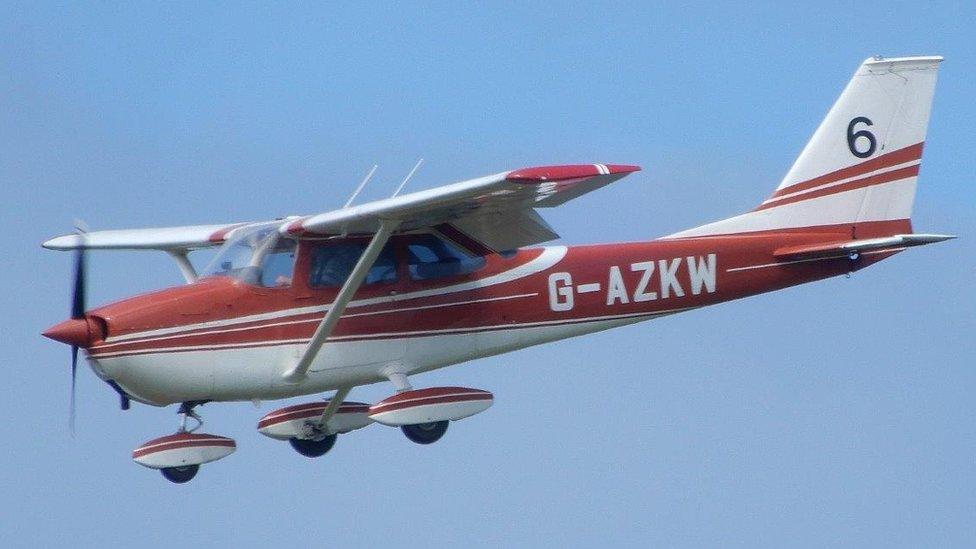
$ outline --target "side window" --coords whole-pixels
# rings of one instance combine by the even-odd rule
[[[480,256],[469,256],[451,244],[433,235],[428,234],[419,236],[407,246],[408,252],[409,271],[412,279],[417,280],[425,280],[466,274],[476,271],[485,265],[486,259]]]
[[[321,246],[314,249],[313,254],[309,283],[311,287],[341,287],[346,280],[365,249],[365,243],[346,242],[338,244]],[[388,244],[380,254],[367,274],[363,284],[388,283],[395,282],[397,278],[395,255],[392,247]]]
[[[282,288],[291,286],[295,260],[296,241],[292,239],[283,239],[273,250],[269,251],[262,262],[261,275],[259,282],[261,286]]]

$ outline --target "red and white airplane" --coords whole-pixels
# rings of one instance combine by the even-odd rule
[[[449,424],[490,407],[490,392],[460,387],[412,388],[411,375],[475,359],[638,322],[855,271],[914,246],[947,240],[953,236],[913,233],[910,217],[940,57],[875,58],[864,61],[779,186],[752,211],[650,241],[598,245],[529,247],[559,237],[535,210],[558,206],[639,170],[638,166],[605,164],[566,165],[520,169],[314,215],[251,223],[90,232],[58,237],[43,243],[47,249],[78,251],[72,318],[48,329],[43,335],[73,346],[72,388],[78,348],[85,349],[93,371],[119,393],[124,409],[132,400],[156,406],[181,404],[178,433],[149,441],[135,450],[132,458],[177,483],[191,480],[201,465],[234,452],[233,439],[194,432],[186,419],[202,424],[193,409],[201,403],[277,399],[335,391],[331,398],[273,411],[258,421],[259,432],[288,442],[304,456],[320,456],[330,450],[338,435],[376,423],[400,427],[409,439],[425,445],[441,438]],[[188,284],[138,296],[86,311],[84,250],[164,250],[176,260]],[[344,400],[354,386],[390,381],[395,395],[372,405]],[[186,257],[191,250],[219,246],[215,259],[199,276]]]

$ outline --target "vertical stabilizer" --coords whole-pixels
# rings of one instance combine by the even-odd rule
[[[910,220],[919,169],[940,57],[908,57],[904,58],[870,58],[861,65],[776,190],[752,212],[671,235],[671,237],[686,237],[786,229],[848,226],[854,235],[859,224],[890,225],[893,232],[910,232]]]

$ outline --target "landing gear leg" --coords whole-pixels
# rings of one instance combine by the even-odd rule
[[[199,429],[203,424],[203,419],[192,409],[197,405],[202,404],[202,402],[194,401],[182,403],[178,411],[180,418],[180,425],[177,433],[191,433]],[[199,464],[175,467],[166,467],[160,469],[162,476],[171,482],[179,484],[188,482],[194,478],[199,470]],[[188,430],[187,426],[188,419],[191,419],[197,423]]]
[[[387,377],[394,387],[397,393],[408,391],[413,389],[406,375],[398,372],[392,372],[387,375]]]
[[[310,458],[316,458],[325,455],[335,444],[338,434],[330,431],[328,425],[330,420],[341,407],[344,400],[350,391],[352,387],[340,387],[330,399],[328,405],[323,411],[322,416],[314,420],[306,420],[299,435],[290,439],[289,442],[293,449],[303,456]]]
[[[198,405],[203,404],[203,402],[197,401],[183,402],[178,410],[178,414],[181,418],[178,433],[191,433],[202,427],[203,423],[202,418],[198,414],[194,412],[193,408]],[[193,419],[196,423],[192,428],[187,428],[187,419]]]

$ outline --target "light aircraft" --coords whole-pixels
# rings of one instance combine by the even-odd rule
[[[93,372],[117,391],[124,409],[133,401],[155,406],[180,405],[178,432],[146,442],[133,451],[133,459],[177,483],[191,480],[201,465],[229,455],[237,447],[231,438],[195,432],[202,423],[194,408],[204,403],[279,399],[334,391],[330,398],[275,410],[257,421],[259,433],[288,442],[300,453],[313,458],[327,453],[339,435],[376,423],[399,427],[411,441],[427,445],[442,438],[449,424],[487,409],[494,398],[488,391],[461,387],[413,388],[416,374],[501,353],[630,324],[856,271],[908,248],[950,239],[950,235],[913,233],[910,217],[940,57],[871,58],[862,63],[776,190],[752,211],[648,241],[595,245],[530,247],[559,237],[535,210],[560,206],[639,170],[638,166],[611,164],[560,165],[519,169],[313,215],[258,222],[145,229],[80,232],[46,241],[44,248],[77,251],[71,318],[46,330],[43,335],[72,346],[72,401],[78,349],[84,349]],[[188,284],[140,295],[87,311],[85,300],[86,250],[160,250],[174,257]],[[353,387],[389,381],[395,394],[373,405],[345,400]],[[188,258],[190,251],[219,246],[213,261],[198,275]]]

